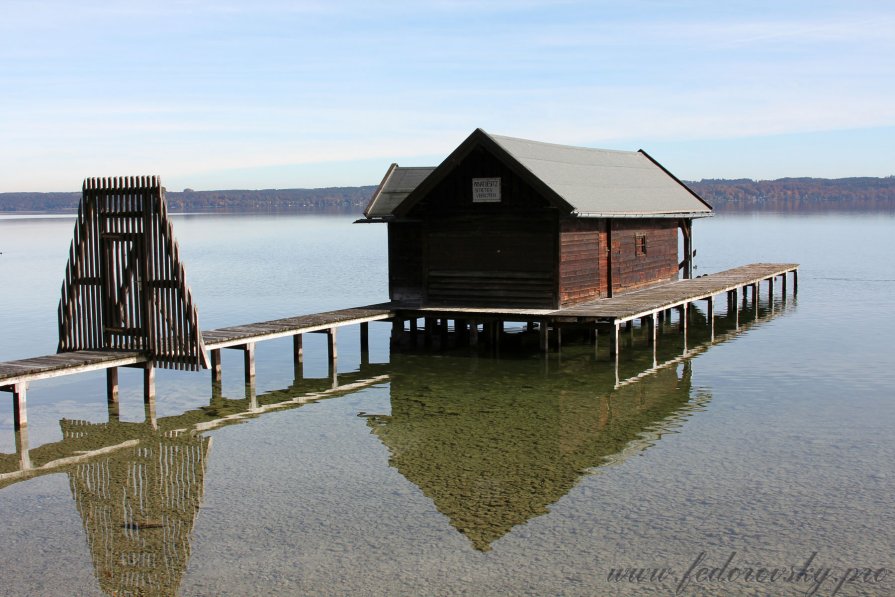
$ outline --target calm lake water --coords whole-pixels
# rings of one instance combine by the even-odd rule
[[[339,330],[338,383],[359,385],[333,392],[323,334],[306,337],[304,375],[296,379],[288,340],[261,343],[257,352],[257,399],[247,400],[239,352],[224,351],[222,396],[213,395],[208,373],[157,372],[156,430],[146,423],[139,371],[121,370],[120,417],[110,422],[102,373],[34,382],[29,390],[27,439],[32,468],[56,461],[55,467],[22,475],[8,394],[0,394],[0,594],[7,595],[890,595],[895,594],[895,391],[895,319],[895,217],[889,215],[719,216],[695,225],[697,275],[761,260],[801,263],[798,297],[763,294],[757,317],[747,308],[738,331],[721,304],[713,343],[697,313],[686,342],[669,326],[659,338],[656,370],[638,329],[616,368],[605,347],[565,346],[561,355],[444,353],[389,354],[389,323],[372,323],[370,360],[361,364],[356,327]],[[199,215],[175,217],[175,228],[204,329],[383,301],[388,296],[385,227],[353,224],[347,217]],[[55,352],[56,309],[73,226],[73,218],[0,218],[0,361]],[[612,569],[648,568],[641,582],[609,580]],[[848,567],[871,569],[835,591]]]

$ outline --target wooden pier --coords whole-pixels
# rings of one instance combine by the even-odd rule
[[[750,295],[753,308],[757,309],[760,284],[766,284],[769,303],[773,307],[775,281],[779,280],[781,297],[787,294],[787,277],[791,274],[793,295],[797,292],[797,264],[752,264],[697,278],[682,280],[610,298],[596,300],[558,310],[457,307],[421,307],[395,302],[318,313],[204,331],[202,340],[210,355],[212,383],[221,383],[221,349],[243,350],[245,383],[253,386],[255,375],[255,343],[291,335],[294,361],[298,367],[303,359],[303,333],[327,333],[328,358],[333,369],[337,358],[336,332],[340,326],[359,325],[362,356],[369,351],[368,322],[390,320],[398,334],[403,333],[407,322],[413,334],[420,317],[428,322],[422,331],[425,335],[446,334],[451,319],[455,335],[461,333],[474,345],[480,333],[492,341],[499,341],[500,331],[506,321],[526,321],[538,327],[541,351],[547,352],[551,345],[549,337],[552,330],[556,336],[553,346],[561,348],[561,329],[566,326],[591,326],[596,342],[601,329],[608,331],[610,354],[618,357],[620,328],[638,319],[648,327],[650,343],[655,345],[660,321],[670,316],[671,309],[679,310],[680,329],[686,335],[689,307],[697,301],[706,301],[709,326],[714,326],[714,302],[719,295],[726,296],[729,306],[736,306]],[[150,353],[138,351],[106,350],[82,350],[0,363],[0,390],[12,392],[15,428],[26,426],[26,389],[32,381],[105,369],[109,402],[118,400],[118,366],[138,367],[144,370],[144,400],[154,400],[154,368]],[[739,315],[739,307],[732,310]]]
[[[673,308],[681,313],[680,320],[685,333],[690,305],[698,301],[706,301],[709,324],[712,325],[715,297],[725,294],[729,305],[734,305],[741,293],[744,298],[750,292],[756,309],[760,283],[766,283],[769,300],[773,298],[775,280],[780,279],[782,297],[787,293],[787,275],[791,274],[793,295],[797,292],[798,264],[756,263],[696,278],[679,280],[609,298],[598,299],[559,309],[534,309],[454,307],[447,306],[429,307],[415,307],[393,302],[397,324],[403,330],[403,321],[409,320],[411,333],[415,333],[420,317],[426,320],[425,335],[430,337],[436,329],[443,333],[449,320],[454,319],[454,329],[468,333],[471,343],[477,343],[480,325],[484,334],[493,341],[506,321],[523,321],[538,325],[541,351],[549,351],[551,328],[557,335],[555,346],[561,347],[561,331],[564,326],[592,326],[596,342],[600,328],[607,330],[610,336],[610,354],[617,355],[619,351],[619,330],[622,325],[629,327],[635,319],[651,327],[651,342],[655,343],[659,321],[669,317]]]

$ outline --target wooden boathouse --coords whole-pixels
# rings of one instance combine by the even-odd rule
[[[555,309],[590,300],[612,296],[676,280],[682,268],[684,278],[692,277],[692,220],[713,215],[710,206],[645,152],[615,151],[557,145],[489,134],[478,128],[437,167],[428,168],[391,166],[364,212],[366,222],[384,222],[388,225],[390,299],[422,306],[486,306]],[[678,229],[683,235],[684,259],[678,259]]]
[[[247,395],[255,392],[255,343],[290,336],[297,372],[303,359],[303,334],[326,333],[331,377],[336,378],[336,329],[359,324],[362,363],[368,356],[370,322],[391,321],[393,346],[409,336],[415,346],[420,318],[427,346],[436,335],[440,346],[478,343],[480,330],[488,344],[498,345],[505,322],[523,322],[538,333],[540,350],[560,349],[562,328],[572,327],[592,331],[595,347],[600,334],[607,333],[618,372],[619,332],[637,322],[647,328],[655,362],[658,331],[676,309],[685,344],[690,305],[705,300],[708,324],[713,331],[715,296],[727,295],[727,309],[739,327],[740,293],[744,310],[751,290],[751,310],[758,315],[759,284],[767,281],[769,306],[773,309],[774,282],[780,277],[785,300],[787,274],[792,274],[792,294],[797,291],[797,263],[758,263],[693,278],[692,220],[712,215],[712,208],[646,153],[579,148],[491,135],[478,128],[436,168],[390,167],[359,222],[388,224],[389,302],[202,331],[165,204],[165,190],[156,176],[85,180],[60,301],[58,353],[0,363],[0,391],[12,394],[15,429],[27,427],[26,390],[32,381],[96,370],[106,370],[108,403],[118,402],[118,367],[142,367],[146,407],[155,403],[155,367],[194,370],[210,368],[213,387],[221,382],[221,349],[242,351]],[[683,255],[677,252],[681,234]]]

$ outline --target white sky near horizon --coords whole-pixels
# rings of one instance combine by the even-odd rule
[[[377,184],[391,161],[407,166],[437,164],[478,126],[492,133],[573,145],[647,151],[682,179],[879,176],[895,175],[895,2],[887,1],[577,1],[572,0],[424,1],[149,0],[0,0],[0,192],[77,190],[87,176],[158,174],[169,189],[288,188]]]

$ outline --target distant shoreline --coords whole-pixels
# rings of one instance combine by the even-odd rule
[[[745,179],[705,179],[698,181],[683,181],[686,185],[721,213],[736,212],[813,212],[822,211],[895,212],[895,176],[833,179],[811,178],[787,178],[764,181]],[[243,214],[258,213],[361,215],[377,186],[369,185],[356,187],[335,187],[312,189],[284,189],[193,191],[168,191],[166,195],[170,213],[220,214],[225,213]],[[66,215],[76,213],[81,192],[18,192],[0,194],[0,214]]]

